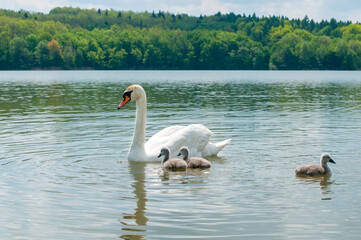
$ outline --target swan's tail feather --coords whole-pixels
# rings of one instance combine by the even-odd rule
[[[230,139],[229,139],[216,143],[210,143],[203,149],[202,153],[202,157],[212,156],[216,156],[218,153],[219,152],[232,140]]]

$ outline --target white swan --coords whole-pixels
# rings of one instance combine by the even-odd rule
[[[321,156],[320,161],[320,165],[316,164],[305,165],[303,166],[298,167],[295,171],[296,175],[308,175],[312,176],[317,175],[330,175],[332,174],[332,170],[331,169],[327,164],[329,162],[336,164],[335,163],[335,162],[328,153],[323,153]]]
[[[157,133],[146,142],[145,140],[146,118],[146,108],[147,103],[146,94],[143,88],[139,85],[131,85],[124,91],[122,102],[119,104],[118,109],[122,108],[127,103],[131,101],[136,101],[136,116],[134,132],[132,143],[128,155],[128,161],[138,161],[142,162],[157,161],[157,157],[162,147],[168,147],[173,155],[177,153],[182,146],[187,146],[190,151],[190,156],[201,156],[203,157],[215,155],[225,147],[230,141],[230,139],[215,143],[210,143],[210,140],[212,133],[208,128],[200,124],[194,124],[186,126],[173,126],[165,128]]]

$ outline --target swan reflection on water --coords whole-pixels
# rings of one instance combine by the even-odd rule
[[[122,213],[122,219],[120,222],[122,225],[122,232],[121,239],[146,239],[149,221],[149,206],[147,207],[149,204],[150,195],[156,198],[160,196],[154,196],[154,191],[162,194],[171,193],[180,193],[182,197],[188,192],[191,196],[198,193],[203,193],[210,188],[209,179],[212,169],[210,168],[203,169],[199,168],[193,169],[188,167],[186,170],[178,171],[170,170],[162,168],[160,161],[158,163],[136,162],[128,161],[128,168],[130,176],[133,178],[131,185],[136,203],[136,207],[133,209],[129,209],[127,213]],[[209,158],[211,162],[217,165],[227,163],[227,158],[214,156]],[[183,187],[180,185],[187,185],[187,187]],[[156,210],[152,209],[151,212]]]
[[[146,216],[147,204],[148,201],[146,185],[147,181],[147,172],[160,178],[161,184],[165,187],[159,187],[164,190],[168,189],[167,186],[185,184],[191,184],[197,186],[195,189],[192,188],[187,190],[198,190],[204,188],[200,186],[207,186],[207,179],[211,169],[189,169],[181,171],[173,171],[161,168],[160,164],[139,162],[128,162],[129,166],[129,174],[133,177],[133,181],[131,185],[133,189],[134,196],[136,199],[136,208],[134,209],[134,213],[123,213],[123,220],[119,222],[122,224],[122,231],[127,233],[120,236],[121,239],[144,239],[146,235],[148,220]]]
[[[147,226],[148,219],[145,215],[146,211],[147,196],[146,195],[146,175],[145,173],[146,163],[140,162],[129,162],[129,171],[132,176],[134,180],[132,184],[134,196],[136,199],[136,206],[134,214],[127,213],[123,213],[123,219],[125,220],[120,223],[123,224],[122,231],[130,232],[129,234],[125,234],[119,237],[122,239],[145,239],[145,234],[146,230],[143,226]],[[128,223],[130,219],[134,221],[132,224]]]

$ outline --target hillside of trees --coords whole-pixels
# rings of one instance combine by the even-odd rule
[[[0,9],[0,70],[57,69],[164,69],[194,70],[203,69],[244,70],[361,70],[361,25],[332,19],[316,22],[306,16],[302,19],[291,19],[273,16],[264,17],[220,13],[210,16],[202,16],[196,17],[185,14],[175,14],[163,12],[147,12],[137,13],[129,11],[122,11],[65,7],[52,9],[48,14],[23,11],[15,11]]]

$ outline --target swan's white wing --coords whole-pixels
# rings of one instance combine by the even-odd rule
[[[200,156],[202,151],[209,142],[212,134],[212,132],[202,124],[194,124],[186,126],[173,126],[166,128],[162,130],[157,133],[146,142],[145,146],[145,150],[147,154],[153,156],[158,155],[162,147],[168,147],[171,152],[171,157],[176,156],[182,146],[187,146],[190,151],[190,156]]]

